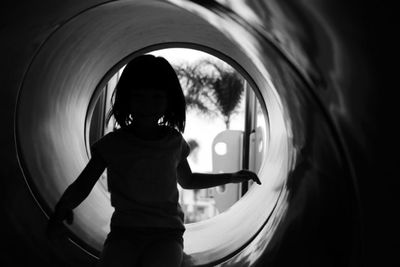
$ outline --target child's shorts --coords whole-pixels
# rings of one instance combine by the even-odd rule
[[[133,228],[112,226],[104,245],[114,239],[123,240],[128,240],[137,247],[140,246],[142,251],[146,249],[146,247],[156,242],[159,242],[163,240],[173,240],[179,243],[183,250],[183,234],[185,230],[180,229],[166,228]]]

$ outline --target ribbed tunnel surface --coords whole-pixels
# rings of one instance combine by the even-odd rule
[[[350,64],[354,49],[335,26],[334,21],[323,8],[309,4],[278,3],[267,1],[221,3],[210,1],[199,4],[195,1],[94,1],[82,3],[72,1],[55,6],[49,1],[42,1],[42,9],[34,8],[12,26],[6,27],[6,32],[17,41],[22,52],[16,57],[2,94],[5,101],[2,140],[3,147],[2,158],[6,165],[2,169],[2,177],[12,177],[12,181],[7,182],[1,206],[6,216],[5,225],[13,229],[6,236],[22,245],[18,252],[29,254],[33,261],[42,264],[84,266],[94,264],[108,230],[109,219],[112,210],[101,186],[95,187],[90,196],[77,210],[69,241],[53,244],[45,239],[44,233],[47,217],[64,190],[78,175],[89,159],[86,127],[91,114],[91,104],[98,91],[117,69],[138,54],[169,47],[185,47],[201,50],[217,56],[235,66],[251,83],[263,105],[270,129],[268,136],[269,147],[259,174],[264,185],[253,188],[228,211],[204,222],[187,225],[185,236],[185,266],[285,266],[294,262],[302,266],[331,266],[358,265],[360,261],[360,206],[353,152],[347,143],[356,135],[363,136],[356,124],[350,131],[345,122],[363,115],[364,108],[356,112],[352,107],[353,96],[346,84],[351,75],[363,75],[363,69],[353,70],[354,63]],[[23,41],[12,33],[15,28],[30,38]],[[17,244],[10,241],[8,250],[17,253]],[[4,264],[17,261],[10,252]]]

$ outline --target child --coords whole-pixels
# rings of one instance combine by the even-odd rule
[[[184,215],[178,202],[177,181],[184,189],[197,189],[213,187],[229,183],[240,183],[251,179],[261,184],[256,174],[245,170],[234,173],[218,174],[208,174],[192,173],[186,158],[191,150],[181,134],[185,127],[185,99],[178,79],[171,65],[163,58],[150,55],[143,55],[135,58],[127,64],[116,87],[113,104],[108,117],[114,116],[119,127],[102,138],[91,147],[92,153],[91,159],[80,175],[66,190],[57,204],[48,224],[47,233],[54,238],[63,228],[63,220],[71,224],[73,220],[72,210],[86,198],[102,173],[107,167],[108,177],[108,187],[111,197],[111,203],[115,210],[111,218],[110,231],[106,239],[99,262],[99,266],[180,266],[183,256]]]

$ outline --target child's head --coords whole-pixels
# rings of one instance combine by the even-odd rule
[[[135,114],[132,114],[131,104],[132,92],[140,90],[150,90],[165,91],[167,98],[167,103],[165,111],[161,117],[161,124],[173,127],[183,132],[185,125],[185,113],[186,105],[185,100],[181,86],[177,76],[174,70],[167,60],[161,57],[156,57],[152,55],[142,55],[135,58],[128,63],[124,69],[114,92],[114,101],[108,117],[114,116],[118,125],[122,128],[129,126],[135,119]]]

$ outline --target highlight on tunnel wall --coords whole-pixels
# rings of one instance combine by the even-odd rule
[[[258,100],[265,124],[263,156],[257,171],[263,185],[249,187],[239,201],[219,214],[206,220],[188,224],[184,237],[185,263],[193,265],[219,264],[249,266],[267,254],[269,261],[283,256],[286,250],[293,249],[286,240],[304,240],[309,237],[319,240],[315,233],[324,234],[324,227],[332,228],[327,237],[326,247],[318,246],[322,253],[332,248],[343,254],[349,253],[348,245],[338,248],[337,244],[353,239],[348,236],[352,223],[347,224],[353,206],[347,204],[353,198],[349,184],[348,163],[332,120],[304,74],[273,38],[228,12],[221,14],[219,9],[205,9],[192,3],[177,1],[115,1],[85,11],[68,20],[53,32],[40,47],[26,72],[18,94],[15,122],[15,132],[18,156],[26,181],[45,216],[50,212],[66,187],[78,176],[90,157],[91,122],[96,112],[96,102],[119,70],[132,58],[138,55],[168,48],[190,48],[208,53],[228,63],[242,76],[255,96],[252,101]],[[105,187],[98,183],[89,196],[75,211],[75,223],[69,227],[71,240],[91,256],[97,256],[109,230],[109,219],[113,210],[106,193]],[[312,250],[318,242],[307,242],[296,247],[297,251]],[[247,113],[244,124],[254,125],[253,111]],[[244,132],[251,135],[252,127],[245,126]],[[340,211],[334,217],[329,210]],[[225,150],[224,145],[216,151]]]

